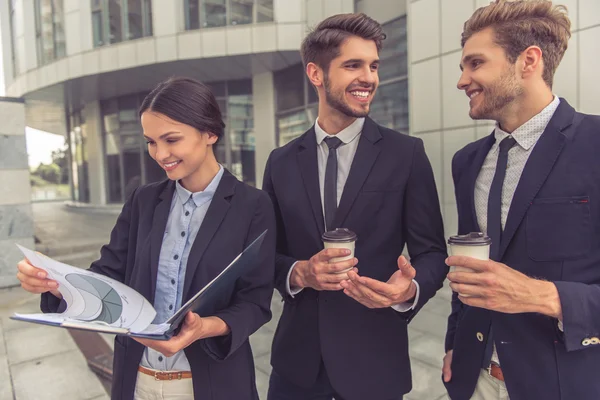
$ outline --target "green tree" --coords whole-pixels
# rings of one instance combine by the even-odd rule
[[[54,163],[46,165],[47,164],[40,163],[40,164],[33,174],[52,184],[57,184],[61,183],[60,178],[61,180],[60,174],[61,175],[60,167]]]
[[[54,164],[56,164],[59,168],[60,174],[59,183],[64,184],[69,183],[69,166],[67,154],[67,149],[59,149],[51,152],[51,156]]]

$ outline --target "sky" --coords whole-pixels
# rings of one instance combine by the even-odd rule
[[[42,131],[28,127],[26,127],[26,134],[27,150],[29,158],[29,166],[34,169],[38,167],[40,163],[49,164],[51,161],[51,155],[52,151],[64,147],[64,138],[62,135],[58,135]],[[2,43],[0,40],[0,96],[5,96],[4,76],[3,65],[3,54]]]

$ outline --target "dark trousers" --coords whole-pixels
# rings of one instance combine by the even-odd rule
[[[267,400],[345,400],[338,394],[337,394],[331,385],[325,367],[321,363],[320,371],[315,384],[310,388],[301,387],[289,381],[280,375],[273,369],[270,376],[269,386]],[[402,400],[403,395],[399,397],[391,400]],[[376,399],[368,399],[371,400],[378,400]]]

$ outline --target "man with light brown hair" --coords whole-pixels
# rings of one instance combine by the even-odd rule
[[[483,261],[461,256],[451,256],[446,264],[469,269],[448,273],[454,291],[446,338],[443,379],[451,399],[572,400],[600,400],[600,381],[597,374],[600,357],[600,159],[600,117],[577,113],[564,99],[556,97],[552,92],[553,76],[566,50],[570,34],[570,23],[565,8],[544,0],[520,1],[498,0],[480,9],[465,23],[462,38],[461,76],[457,86],[470,97],[470,118],[495,120],[497,124],[492,134],[463,148],[453,157],[452,168],[458,212],[459,235],[481,231],[491,237],[490,260]]]

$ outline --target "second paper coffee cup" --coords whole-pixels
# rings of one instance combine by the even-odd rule
[[[466,256],[482,260],[489,260],[489,252],[492,239],[480,232],[472,232],[468,234],[452,236],[448,239],[449,251],[450,255],[455,256]],[[450,271],[466,271],[470,272],[473,271],[467,268],[450,266]]]

